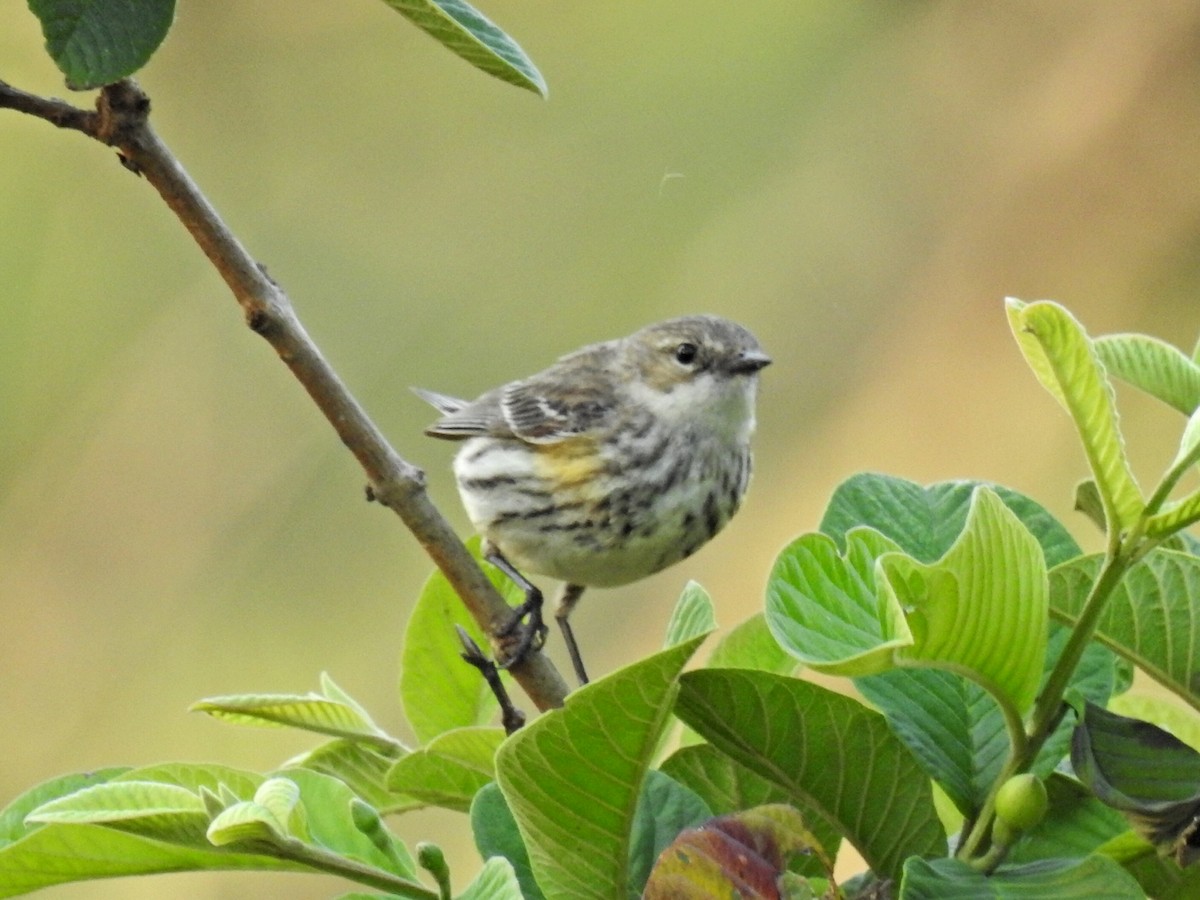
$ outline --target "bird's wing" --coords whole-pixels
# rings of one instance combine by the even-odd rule
[[[501,389],[501,410],[512,434],[530,443],[556,443],[589,434],[603,428],[612,413],[616,394],[611,362],[611,349],[605,345],[597,345],[566,357],[540,374],[510,384]]]

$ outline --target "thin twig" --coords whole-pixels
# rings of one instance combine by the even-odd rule
[[[148,123],[150,104],[147,95],[129,78],[102,89],[95,112],[78,109],[62,101],[38,97],[0,82],[0,105],[33,115],[60,127],[77,130],[120,151],[122,165],[143,176],[155,188],[207,256],[241,305],[250,328],[267,340],[305,389],[367,474],[368,497],[395,511],[446,577],[479,625],[490,637],[510,622],[512,611],[485,576],[426,493],[423,472],[399,456],[351,394],[303,328],[285,292],[247,252]],[[557,670],[542,653],[532,653],[510,672],[540,710],[560,706],[568,690]]]

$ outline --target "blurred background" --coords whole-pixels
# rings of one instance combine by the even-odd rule
[[[758,609],[773,555],[795,535],[815,528],[830,492],[850,473],[874,469],[925,482],[961,476],[999,481],[1037,497],[1094,548],[1095,538],[1070,510],[1071,487],[1086,469],[1068,420],[1023,365],[1002,313],[1004,296],[1063,301],[1093,334],[1145,330],[1191,350],[1200,327],[1200,11],[1193,3],[683,3],[570,4],[481,0],[482,9],[520,42],[550,82],[548,102],[489,78],[449,54],[379,2],[307,5],[303,13],[263,0],[233,4],[181,3],[176,27],[140,78],[153,99],[155,126],[243,241],[290,293],[307,328],[401,454],[428,470],[431,495],[467,533],[448,468],[453,447],[421,437],[432,412],[406,390],[410,384],[466,396],[542,367],[564,352],[678,313],[715,312],[742,321],[777,360],[763,376],[755,485],[733,525],[695,558],[635,586],[587,595],[574,619],[592,671],[603,674],[657,648],[674,599],[691,577],[707,586],[727,627]],[[325,669],[396,734],[407,734],[396,698],[397,659],[408,610],[431,565],[392,514],[364,502],[361,471],[266,344],[249,332],[223,284],[150,188],[119,167],[112,151],[9,111],[0,111],[0,719],[5,737],[0,806],[34,783],[67,771],[183,758],[265,770],[312,745],[301,734],[240,729],[185,712],[191,701],[220,693],[312,690]],[[347,886],[300,875],[176,875],[52,889],[47,898],[328,898]],[[24,3],[0,6],[0,79],[43,94],[66,94]],[[1125,392],[1121,408],[1137,471],[1149,482],[1174,453],[1182,421]],[[397,823],[406,838],[452,843],[467,830],[460,816],[421,814]],[[477,865],[461,850],[458,887]]]

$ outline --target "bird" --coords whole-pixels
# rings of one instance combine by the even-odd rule
[[[542,615],[543,595],[525,573],[561,580],[555,615],[580,685],[589,681],[569,619],[586,588],[616,587],[640,580],[688,557],[714,537],[738,510],[750,480],[758,375],[772,361],[749,330],[731,320],[714,315],[690,315],[651,324],[626,337],[585,346],[535,374],[497,387],[470,401],[418,388],[412,390],[442,415],[425,429],[425,435],[462,443],[452,463],[458,490],[470,522],[482,537],[482,555],[519,586],[526,596],[500,637],[515,635],[524,620],[527,627],[502,666],[516,665],[531,649],[543,646],[547,631]]]

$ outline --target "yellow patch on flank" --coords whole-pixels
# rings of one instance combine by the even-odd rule
[[[534,464],[537,475],[554,483],[562,490],[577,490],[593,485],[594,480],[605,466],[596,449],[596,442],[589,439],[577,438],[572,440],[550,444],[536,445]]]

